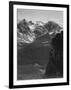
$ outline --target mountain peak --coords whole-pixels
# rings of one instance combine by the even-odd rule
[[[41,21],[36,21],[36,24],[42,26],[45,24]]]

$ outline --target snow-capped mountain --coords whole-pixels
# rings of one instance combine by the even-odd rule
[[[55,35],[56,34],[60,32],[61,29],[62,31],[62,27],[61,27],[56,23],[52,21],[48,21],[47,23],[44,23],[40,21],[36,21],[36,23],[34,23],[31,21],[27,22],[26,18],[25,20],[24,18],[22,21],[17,24],[17,30],[18,28],[17,33],[17,41],[19,46],[21,46],[26,43],[26,44],[30,44],[34,42],[35,42],[36,39],[40,37],[41,39],[44,39],[42,38],[45,34],[47,37],[49,34],[50,37]],[[41,40],[41,42],[42,41],[44,40]],[[48,35],[46,35],[46,34],[47,34]],[[44,41],[45,43],[45,40]]]
[[[44,26],[42,25],[46,24],[41,21],[36,21],[36,25],[40,26]]]

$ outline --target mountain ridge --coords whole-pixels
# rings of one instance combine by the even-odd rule
[[[45,35],[49,36],[46,38],[51,37],[52,39],[52,35],[53,37],[56,33],[60,33],[60,30],[64,29],[59,25],[53,21],[49,21],[46,23],[41,22],[43,21],[36,21],[36,23],[34,23],[31,21],[28,22],[26,19],[24,19],[18,23],[17,26],[17,42],[18,44],[17,45],[21,47],[22,46],[26,43],[26,44],[30,44],[36,41],[38,37],[39,40],[39,36],[42,40],[44,38],[41,38]]]

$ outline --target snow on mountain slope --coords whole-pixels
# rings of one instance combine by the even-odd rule
[[[30,44],[34,42],[36,42],[34,41],[38,38],[39,40],[40,38],[43,39],[42,37],[45,36],[47,36],[47,39],[50,35],[50,37],[54,37],[55,34],[56,36],[56,34],[61,32],[62,28],[63,27],[59,27],[61,26],[56,23],[52,21],[48,21],[47,23],[44,23],[40,21],[36,21],[36,23],[34,23],[31,21],[27,22],[24,18],[22,21],[17,24],[17,42],[19,46],[23,46],[26,42],[26,44]],[[41,41],[46,42],[45,40],[41,40]]]

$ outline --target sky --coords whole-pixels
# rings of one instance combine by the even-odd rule
[[[63,25],[63,11],[49,10],[40,10],[26,9],[17,9],[17,22],[21,21],[22,19],[26,19],[28,21],[33,21],[35,23],[37,21],[41,21],[45,23],[49,21],[53,21],[61,25]]]

